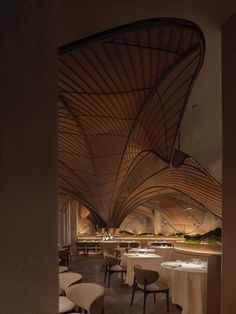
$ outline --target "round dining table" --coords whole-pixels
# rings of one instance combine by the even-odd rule
[[[121,264],[124,268],[125,266],[127,270],[125,278],[125,283],[129,285],[130,286],[132,286],[134,282],[134,265],[139,265],[143,268],[146,269],[155,270],[159,272],[161,268],[162,257],[152,253],[124,253],[122,256],[120,265]]]
[[[166,282],[169,286],[171,299],[173,304],[178,304],[182,309],[182,314],[206,314],[207,288],[207,267],[206,262],[202,262],[196,263],[185,261],[170,261],[168,262],[163,262],[161,265],[161,275],[162,281]]]

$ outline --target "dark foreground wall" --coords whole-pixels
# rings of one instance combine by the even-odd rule
[[[236,128],[235,118],[236,116],[236,63],[236,14],[234,14],[228,22],[224,26],[222,30],[222,63],[223,75],[222,79],[223,85],[223,164],[223,252],[222,275],[222,287],[221,291],[222,299],[221,314],[236,313],[236,299],[235,294],[236,272],[236,252],[235,248],[236,236],[236,226],[235,228],[236,218],[235,204],[236,202],[235,185],[236,163],[236,138],[235,140]]]
[[[56,1],[3,0],[1,4],[0,17],[0,64],[1,71],[0,140],[0,244],[1,251],[0,266],[0,285],[1,313],[8,314],[58,314],[57,261],[57,247],[56,164],[56,61],[57,57],[56,44]]]

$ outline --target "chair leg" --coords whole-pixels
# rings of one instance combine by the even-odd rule
[[[154,304],[156,304],[156,293],[154,293]]]
[[[136,285],[134,282],[133,287],[133,289],[132,294],[130,306],[132,306],[135,293],[136,288],[135,290],[136,286]]]
[[[107,272],[107,265],[105,269],[104,284],[106,282]]]
[[[167,306],[167,312],[169,312],[169,291],[166,292]]]
[[[147,295],[144,291],[144,299],[143,310],[143,314],[145,314],[146,308],[146,301]]]
[[[111,272],[109,270],[108,283],[108,288],[110,288],[110,282]]]

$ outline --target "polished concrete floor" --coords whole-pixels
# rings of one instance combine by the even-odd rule
[[[130,303],[132,288],[123,283],[122,285],[120,278],[118,278],[117,274],[113,274],[111,278],[111,284],[109,290],[106,284],[106,292],[104,304],[105,314],[143,314],[143,293],[140,291],[136,292],[134,302],[132,307],[130,307]],[[72,271],[78,272],[83,275],[83,282],[94,282],[99,284],[104,285],[103,281],[104,277],[104,261],[102,255],[97,255],[91,254],[88,256],[73,256],[72,259],[69,270]],[[152,295],[149,295],[147,299],[146,314],[162,314],[167,313],[165,295],[157,295],[157,300],[156,304],[154,304]],[[175,305],[170,303],[170,314],[181,314],[181,309]]]

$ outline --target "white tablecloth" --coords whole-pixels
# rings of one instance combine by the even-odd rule
[[[156,252],[156,248],[145,248],[147,249],[143,248],[131,248],[133,249],[129,249],[129,253],[151,253],[155,254]]]
[[[202,265],[197,265],[190,263],[182,262],[180,267],[178,267],[177,263],[172,261],[173,262],[165,262],[161,264],[162,268],[161,272],[162,280],[166,282],[170,288],[170,292],[172,303],[180,305],[182,308],[182,314],[206,314],[207,284],[207,270],[203,269]]]
[[[162,257],[155,254],[141,254],[124,253],[121,260],[121,265],[123,265],[127,267],[127,272],[125,280],[125,283],[131,286],[133,285],[134,277],[134,265],[137,264],[141,266],[146,269],[155,270],[159,272],[160,272],[161,268]]]

